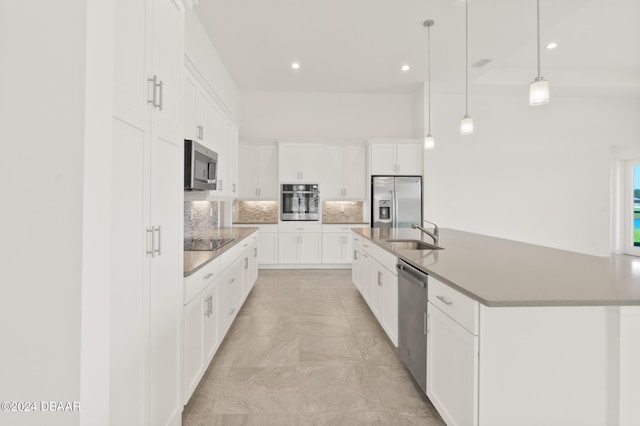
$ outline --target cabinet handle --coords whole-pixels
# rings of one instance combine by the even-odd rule
[[[232,192],[235,193],[236,193],[236,185],[234,182],[232,185]]]
[[[365,244],[362,245],[366,248],[369,248],[369,246]]]
[[[213,297],[211,294],[209,297],[209,316],[211,316],[213,312]]]
[[[248,243],[247,243],[243,245],[244,248],[248,247]]]
[[[256,248],[258,247],[254,248],[254,258],[257,258],[258,256],[258,248]]]
[[[249,258],[247,257],[243,260],[245,260],[245,264],[244,269],[248,269]]]
[[[430,317],[425,311],[424,316],[424,335],[428,335],[426,334],[429,333],[429,327],[428,325]]]
[[[160,106],[157,102],[156,91],[157,86],[158,88],[157,76],[153,74],[153,77],[147,79],[148,83],[151,83],[151,89],[150,91],[152,96],[151,99],[147,98],[147,103],[151,104],[154,108]]]
[[[353,258],[354,260],[358,260],[357,253],[357,252],[355,249],[353,252]]]
[[[296,230],[304,230],[304,228],[296,228]]]
[[[448,300],[443,296],[437,296],[435,297],[444,303],[444,304],[449,306],[453,304],[454,303]]]
[[[229,284],[233,284],[236,280],[236,278],[232,278],[229,282]]]
[[[382,276],[382,273],[379,271],[377,272],[378,276],[378,285],[381,286],[383,285],[381,280]]]
[[[210,273],[203,277],[204,280],[210,279],[209,278],[214,275],[214,273]]]
[[[234,311],[235,313],[235,308],[234,308],[229,311],[229,315],[233,315]]]
[[[257,190],[258,194],[257,195],[261,196],[261,188],[258,188]]]
[[[157,238],[157,247],[156,252],[158,255],[159,257],[162,253],[161,252],[162,245],[161,244],[161,226],[158,226],[153,229],[158,232],[157,233],[158,237]]]
[[[158,85],[159,89],[159,102],[157,106],[161,112],[163,109],[163,81],[161,80]]]
[[[154,256],[155,258],[155,253],[153,249],[154,243],[153,238],[154,240],[153,228],[148,228],[146,229],[147,243],[147,247],[146,254],[151,254],[153,258]],[[148,248],[151,247],[151,249]]]

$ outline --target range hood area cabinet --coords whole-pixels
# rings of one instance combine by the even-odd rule
[[[280,196],[278,180],[278,149],[277,145],[249,145],[241,144],[239,147],[239,166],[241,170],[239,174],[239,198],[243,199],[260,200],[277,200]]]
[[[279,143],[279,179],[281,183],[318,183],[320,180],[320,161],[322,149],[322,145],[318,143]]]
[[[366,147],[363,145],[325,145],[323,152],[321,167],[322,175],[321,187],[323,200],[364,200],[366,196]]]
[[[383,140],[369,139],[370,165],[370,175],[414,175],[419,176],[423,175],[423,142],[414,139],[402,140],[395,139],[391,140]]]
[[[238,196],[238,145],[239,131],[236,125],[213,100],[214,97],[209,94],[205,88],[207,85],[194,76],[201,74],[196,70],[191,70],[192,65],[187,62],[183,85],[184,89],[184,104],[183,139],[193,140],[218,153],[217,187],[215,191],[210,191],[208,195],[215,197],[234,198]]]
[[[182,135],[184,10],[181,3],[173,0],[117,0],[115,4],[114,77],[114,91],[111,196],[111,227],[118,230],[111,238],[111,304],[110,325],[109,424],[162,425],[179,425],[182,411],[181,391],[181,345],[182,292],[183,168],[184,143]]]

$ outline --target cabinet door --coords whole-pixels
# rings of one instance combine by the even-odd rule
[[[379,322],[382,322],[382,313],[384,298],[384,269],[377,261],[373,260],[372,263],[374,267],[372,269],[372,288],[370,308],[377,318]]]
[[[301,239],[301,243],[299,247],[299,262],[304,264],[309,263],[321,263],[321,248],[322,244],[321,237],[321,233],[305,233],[300,235]]]
[[[287,183],[300,181],[300,167],[299,160],[300,152],[299,145],[291,144],[281,144],[278,149],[279,153],[279,160],[278,164],[279,170],[279,176],[280,182]]]
[[[298,259],[299,247],[301,239],[301,235],[292,233],[280,233],[279,236],[278,248],[279,250],[279,263],[288,264],[298,263]]]
[[[237,174],[238,166],[238,131],[235,125],[231,121],[227,120],[228,149],[227,174],[228,185],[227,187],[229,195],[235,198],[238,196],[238,172]]]
[[[183,356],[183,384],[184,382],[183,404],[187,403],[190,397],[200,381],[202,371],[204,367],[204,358],[205,354],[203,336],[204,319],[208,311],[208,301],[203,297],[198,296],[188,304],[184,306],[184,312],[183,339],[184,343]]]
[[[300,144],[300,157],[299,161],[300,167],[300,179],[305,182],[315,183],[319,183],[320,179],[320,169],[321,149],[321,145],[317,144]]]
[[[344,198],[359,200],[364,200],[366,197],[366,175],[365,171],[366,167],[366,150],[364,146],[345,146],[343,150],[343,178]]]
[[[423,167],[422,158],[423,148],[421,144],[398,144],[396,149],[397,163],[397,170],[396,174],[401,175],[423,175]]]
[[[370,146],[371,152],[371,175],[396,175],[396,144],[373,144]]]
[[[183,131],[184,139],[195,140],[200,140],[200,131],[198,127],[199,125],[197,117],[197,108],[198,90],[196,84],[187,76],[185,76],[184,83],[184,91],[183,95],[184,101],[183,109],[184,119],[184,126]]]
[[[362,252],[361,279],[360,291],[363,297],[370,307],[372,299],[372,294],[373,286],[375,282],[374,280],[377,272],[374,268],[373,260],[368,253]]]
[[[428,306],[427,361],[427,395],[442,417],[447,424],[468,425],[478,425],[477,409],[478,389],[478,338],[449,317],[429,301]]]
[[[254,199],[258,196],[259,174],[259,149],[255,146],[251,146],[241,145],[239,148],[240,153],[239,158],[243,159],[239,164],[240,168],[239,179],[239,197],[242,198]]]
[[[278,264],[278,233],[265,233],[261,232],[259,236],[258,249],[258,264]]]
[[[249,266],[249,271],[250,283],[249,290],[251,290],[255,284],[258,276],[258,259],[259,243],[255,242],[251,247],[250,251]]]
[[[259,162],[257,167],[258,173],[257,183],[258,189],[258,196],[262,199],[270,199],[274,200],[278,199],[280,194],[278,182],[278,147],[273,145],[258,146],[258,160]]]
[[[321,185],[322,195],[324,200],[335,200],[344,198],[343,171],[343,148],[336,146],[326,146],[323,153],[322,170],[322,176]],[[361,177],[364,183],[364,176]]]
[[[360,249],[356,247],[354,247],[352,255],[352,281],[356,288],[361,289],[361,281],[360,274],[362,259],[362,253]]]
[[[382,268],[383,276],[383,295],[382,318],[382,324],[390,339],[397,348],[398,343],[398,277],[385,268]]]
[[[336,264],[345,263],[346,247],[345,234],[339,233],[324,233],[322,236],[322,262],[328,264]]]
[[[202,144],[213,149],[213,124],[214,110],[209,100],[204,93],[198,88],[196,88],[196,118],[197,138]]]
[[[157,133],[166,139],[178,142],[183,140],[178,136],[183,126],[182,117],[182,109],[184,105],[182,92],[184,88],[183,77],[184,68],[183,9],[182,3],[177,0],[152,0],[152,31],[151,54],[152,65],[150,78],[156,75],[158,83],[163,85],[155,90],[157,102],[161,104],[161,108],[153,107],[153,120]]]
[[[215,284],[211,284],[202,297],[203,311],[203,333],[202,337],[203,343],[203,355],[205,362],[202,369],[205,369],[213,357],[218,346],[219,340],[217,325],[217,303],[216,286]]]

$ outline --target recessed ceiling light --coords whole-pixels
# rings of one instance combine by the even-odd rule
[[[296,70],[300,68],[300,64],[298,62],[294,62],[291,64],[291,68]]]
[[[406,71],[410,70],[410,66],[405,64],[405,66],[404,64],[401,68],[402,71]]]
[[[550,50],[554,49],[559,46],[558,45],[556,42],[551,42],[545,47]]]

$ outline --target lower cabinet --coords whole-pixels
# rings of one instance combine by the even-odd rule
[[[278,247],[279,245],[279,263],[284,264],[312,264],[321,263],[321,233],[281,233],[279,235]]]
[[[261,232],[259,237],[258,250],[258,264],[278,264],[278,232]]]
[[[246,298],[256,281],[258,260],[258,234],[254,233],[238,244],[247,245],[241,252],[231,249],[189,277],[185,278],[185,286],[183,314],[183,389],[182,402],[186,405],[198,384]]]
[[[478,338],[434,305],[428,302],[427,363],[427,395],[446,423],[454,425],[477,425],[478,379]]]

